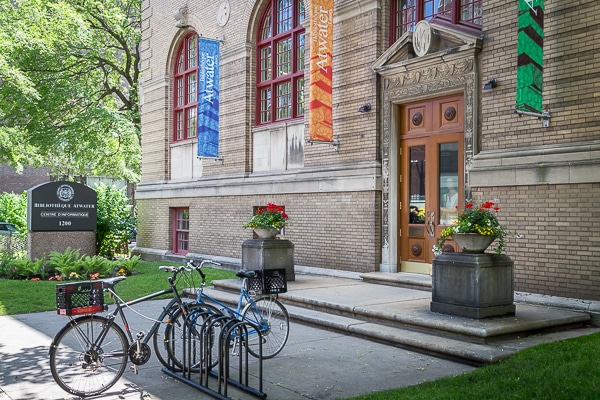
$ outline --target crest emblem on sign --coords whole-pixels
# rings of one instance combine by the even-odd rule
[[[63,202],[67,202],[72,200],[74,196],[74,190],[70,185],[64,184],[57,189],[57,198]]]

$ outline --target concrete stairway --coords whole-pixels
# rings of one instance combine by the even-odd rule
[[[516,315],[478,320],[429,312],[431,295],[423,278],[409,276],[407,282],[387,281],[376,276],[366,276],[361,280],[322,276],[296,274],[296,280],[288,283],[288,292],[279,295],[279,299],[287,307],[291,320],[421,352],[444,357],[475,365],[497,362],[521,350],[538,344],[596,332],[597,328],[589,326],[591,316],[587,313],[526,304],[517,304]],[[214,298],[229,305],[237,303],[240,281],[236,280],[213,281],[214,286],[205,288],[205,293]]]

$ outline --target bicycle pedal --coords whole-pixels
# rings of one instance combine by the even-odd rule
[[[132,365],[130,368],[132,373],[136,375],[138,374],[138,366],[136,365]]]

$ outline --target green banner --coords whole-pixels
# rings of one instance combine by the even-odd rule
[[[543,59],[543,40],[544,36],[543,27],[544,0],[519,0],[518,33],[517,87],[516,88],[516,109],[524,111],[542,113]]]

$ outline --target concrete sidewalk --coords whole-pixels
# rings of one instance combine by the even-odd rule
[[[281,354],[263,363],[263,390],[269,399],[277,400],[314,399],[343,399],[376,391],[418,384],[445,376],[465,373],[475,369],[470,366],[346,335],[291,322],[289,341]],[[0,400],[56,400],[77,398],[59,389],[49,371],[48,350],[52,337],[68,319],[53,312],[39,313],[0,317],[0,396]],[[121,399],[166,400],[211,399],[208,395],[169,377],[161,371],[161,366],[154,356],[146,365],[141,366],[137,375],[127,371],[119,383],[98,398],[114,400]],[[135,308],[144,314],[155,316],[166,301],[149,301]],[[127,315],[133,332],[148,329],[151,323],[129,312]],[[228,394],[231,399],[255,399],[255,397],[230,387]]]
[[[473,367],[447,358],[476,363],[494,362],[533,345],[598,332],[597,328],[589,327],[525,336],[523,332],[539,332],[559,324],[563,327],[585,325],[589,320],[589,314],[527,304],[518,304],[516,316],[481,320],[475,320],[429,312],[430,291],[370,283],[363,280],[328,276],[296,274],[296,280],[288,283],[288,292],[279,296],[292,317],[289,340],[283,351],[273,359],[263,361],[263,390],[270,399],[343,399],[382,390],[412,385],[470,371]],[[75,398],[59,389],[49,372],[48,351],[51,339],[68,320],[52,312],[0,317],[0,400],[54,400]],[[99,398],[108,399],[207,399],[211,397],[164,374],[154,355],[149,362],[141,367],[138,375],[127,372],[118,384]],[[235,290],[239,281],[220,281],[221,289],[211,288],[210,293],[230,300],[237,295],[222,289]],[[167,301],[150,301],[135,307],[143,315],[156,316]],[[128,311],[128,318],[133,333],[147,330],[153,323]],[[251,399],[256,397],[230,388],[228,396],[233,399]],[[259,387],[256,378],[250,386]],[[251,370],[251,376],[256,376],[256,370]]]

